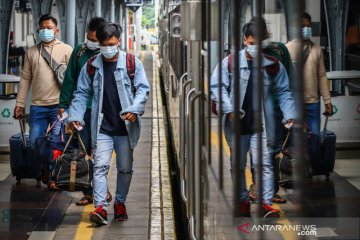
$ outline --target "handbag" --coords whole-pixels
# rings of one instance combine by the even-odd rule
[[[78,131],[77,132],[77,139],[80,144],[81,149],[77,148],[73,148],[69,149],[69,145],[74,137],[74,132],[70,135],[63,152],[56,160],[55,166],[52,172],[52,180],[54,180],[57,188],[67,191],[79,191],[85,188],[91,187],[91,183],[93,176],[93,162],[89,155],[87,155],[85,146]]]
[[[55,59],[51,58],[50,54],[44,49],[42,48],[40,48],[40,52],[42,56],[54,72],[56,79],[57,79],[60,86],[61,87],[63,83],[65,75],[66,69],[67,69],[67,65],[57,63]]]
[[[285,139],[281,149],[279,153],[275,155],[275,160],[279,167],[279,185],[285,188],[292,189],[293,187],[294,182],[293,175],[293,168],[294,160],[285,148],[286,148],[289,138],[290,134],[290,130],[288,132]]]

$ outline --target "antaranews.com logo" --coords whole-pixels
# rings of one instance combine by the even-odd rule
[[[287,231],[291,231],[296,232],[298,236],[316,236],[317,232],[317,230],[316,225],[303,225],[299,224],[285,225],[277,224],[273,225],[263,224],[255,224],[251,225],[249,221],[246,223],[241,225],[237,227],[237,230],[245,234],[251,234],[252,232],[259,231],[263,231],[268,232],[273,231],[278,232]]]

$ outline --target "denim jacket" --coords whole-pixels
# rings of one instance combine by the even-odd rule
[[[295,108],[295,103],[290,90],[288,76],[283,65],[280,62],[280,70],[276,76],[270,77],[265,70],[264,72],[265,67],[274,63],[270,60],[263,57],[262,63],[264,75],[263,80],[263,109],[263,124],[266,130],[268,142],[273,142],[275,135],[275,120],[273,99],[271,94],[274,94],[277,98],[284,116],[283,123],[290,119],[296,119],[297,115]],[[228,56],[222,60],[222,104],[223,114],[224,132],[227,142],[231,147],[232,141],[231,123],[226,116],[227,114],[234,111],[234,89],[232,77],[229,77],[228,64]],[[245,50],[241,50],[239,55],[240,59],[240,109],[242,107],[247,87],[251,69],[248,67],[247,58],[246,60]],[[218,65],[211,76],[211,84],[210,88],[211,92],[211,97],[218,107],[219,72]]]
[[[145,105],[149,95],[150,87],[142,64],[139,59],[135,58],[135,64],[136,68],[135,72],[134,83],[136,90],[135,97],[131,90],[131,82],[126,70],[126,53],[119,50],[119,56],[114,74],[122,110],[119,114],[119,119],[122,114],[130,112],[136,114],[137,114],[137,120],[133,123],[129,121],[125,121],[126,127],[130,141],[131,149],[135,148],[140,136],[141,124],[141,120],[140,116],[144,113]],[[93,148],[94,146],[95,149],[98,132],[99,133],[103,117],[102,111],[104,82],[103,77],[103,58],[101,54],[98,54],[97,57],[92,64],[96,69],[95,74],[92,81],[87,72],[86,63],[80,73],[78,81],[77,88],[74,92],[74,96],[69,109],[69,117],[67,122],[79,121],[84,125],[83,117],[86,110],[87,100],[88,98],[92,97],[91,128],[93,130],[91,134]]]

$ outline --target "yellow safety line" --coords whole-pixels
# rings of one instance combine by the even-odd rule
[[[86,206],[85,206],[83,210],[82,217],[77,229],[74,239],[77,240],[90,240],[92,237],[94,228],[92,223],[90,222],[89,217],[90,211],[91,213],[94,209],[94,204],[90,204]],[[109,176],[111,170],[115,160],[115,153],[113,152],[109,170],[108,175]]]
[[[279,205],[274,203],[272,207],[282,212],[283,217],[278,220],[277,223],[285,225],[289,225],[291,224]],[[297,239],[297,235],[295,231],[287,231],[285,230],[280,232],[284,239],[288,240],[289,239]],[[213,130],[211,130],[211,141],[219,150],[219,141],[218,134]],[[251,171],[247,168],[245,171],[246,180],[246,184],[247,188],[249,188],[252,182]],[[229,156],[230,158],[230,149],[226,141],[224,134],[223,133],[222,139],[224,144],[223,144],[225,152],[228,158]]]

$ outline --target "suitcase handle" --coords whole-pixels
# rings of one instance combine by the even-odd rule
[[[329,116],[327,114],[326,116],[324,125],[323,132],[321,141],[323,144],[324,141],[327,128],[328,120]]]
[[[26,149],[26,145],[25,130],[25,118],[20,118],[19,121],[21,133],[22,141],[23,148]]]

